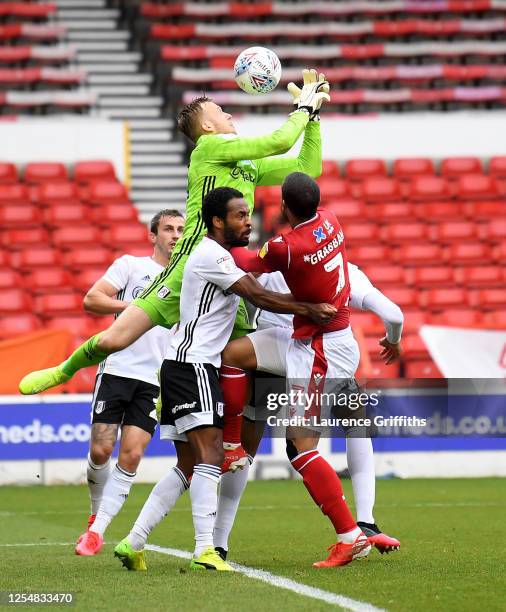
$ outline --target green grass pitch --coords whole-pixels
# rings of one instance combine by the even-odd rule
[[[250,483],[245,494],[231,541],[231,560],[328,591],[347,596],[388,610],[503,611],[506,604],[505,557],[502,540],[502,520],[506,503],[506,481],[499,479],[457,480],[401,480],[379,481],[377,488],[376,520],[384,530],[402,539],[402,551],[382,556],[373,549],[368,559],[337,569],[312,569],[311,563],[325,557],[327,547],[335,541],[330,524],[313,504],[300,481],[267,481]],[[60,592],[75,592],[74,609],[116,611],[137,609],[174,610],[276,611],[329,610],[337,607],[238,574],[226,575],[209,572],[189,572],[186,560],[147,551],[148,573],[127,572],[112,555],[113,545],[127,534],[152,486],[135,484],[125,506],[108,530],[104,548],[96,558],[75,557],[72,543],[85,528],[88,509],[87,488],[74,486],[51,487],[0,487],[0,590]],[[185,550],[192,550],[193,534],[188,494],[152,534],[150,543]],[[349,480],[344,482],[348,499],[352,499]]]

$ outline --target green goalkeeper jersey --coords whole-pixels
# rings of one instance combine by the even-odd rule
[[[188,255],[200,241],[206,232],[201,213],[203,199],[208,192],[217,187],[232,187],[242,192],[252,212],[254,205],[254,190],[257,185],[280,185],[285,177],[293,172],[300,171],[314,177],[321,175],[321,143],[319,122],[308,122],[308,114],[301,112],[294,112],[280,128],[270,134],[263,136],[241,138],[234,134],[214,135],[202,135],[198,140],[196,146],[191,155],[188,176],[188,193],[186,207],[186,221],[183,234],[173,250],[172,259],[178,254]],[[303,143],[298,157],[278,157],[294,146],[303,131],[305,131]]]

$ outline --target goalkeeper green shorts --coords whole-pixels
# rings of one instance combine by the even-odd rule
[[[189,256],[177,253],[169,264],[141,294],[133,303],[144,311],[155,325],[171,328],[180,321],[180,312],[179,307],[184,267]],[[250,324],[247,310],[244,301],[241,299],[237,313],[231,339],[241,338],[251,332],[252,328]]]

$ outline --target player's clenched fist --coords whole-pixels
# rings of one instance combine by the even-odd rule
[[[336,308],[330,304],[324,303],[318,304],[304,303],[306,310],[305,316],[309,317],[316,323],[321,326],[326,326],[333,319],[337,312]]]
[[[330,101],[329,91],[330,89],[329,83],[325,80],[325,74],[319,73],[314,69],[303,69],[303,87],[301,89],[291,81],[286,87],[294,99],[293,102],[297,109],[306,109],[309,113],[312,120],[318,120],[320,107],[324,101]]]
[[[400,343],[393,343],[389,342],[386,336],[380,340],[379,343],[382,347],[384,347],[380,353],[380,357],[382,357],[387,365],[392,364],[400,358],[401,350]]]

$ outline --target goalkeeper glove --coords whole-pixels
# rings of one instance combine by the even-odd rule
[[[301,89],[292,82],[288,84],[287,88],[289,92],[294,98],[293,103],[297,106],[297,110],[305,110],[310,115],[310,121],[319,121],[319,112],[323,101],[330,101],[329,90],[329,84],[325,79],[325,75],[322,73],[318,74],[316,70],[303,69],[303,87]]]

